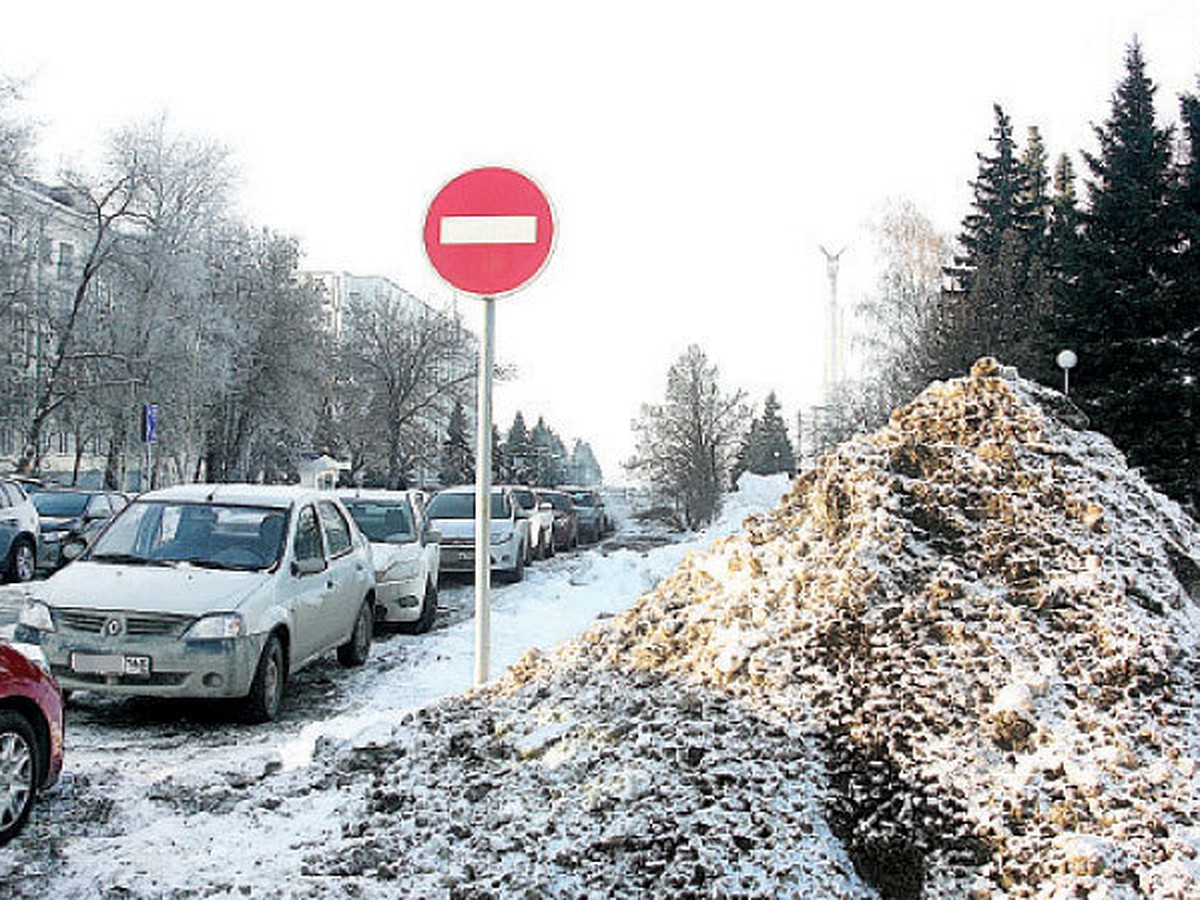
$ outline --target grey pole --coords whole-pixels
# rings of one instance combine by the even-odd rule
[[[490,510],[492,447],[492,381],[494,356],[495,302],[493,297],[482,297],[484,308],[483,338],[480,349],[478,378],[475,519],[475,663],[474,682],[477,687],[489,679],[490,654],[490,578],[491,514]]]

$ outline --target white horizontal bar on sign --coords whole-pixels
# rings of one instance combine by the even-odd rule
[[[537,242],[537,215],[498,216],[488,215],[469,216],[443,216],[440,220],[440,231],[439,236],[441,244],[533,244]]]

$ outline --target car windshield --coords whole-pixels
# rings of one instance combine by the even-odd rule
[[[32,495],[30,499],[41,516],[66,518],[82,516],[86,508],[91,495],[85,492],[71,491],[40,491]]]
[[[455,493],[438,493],[430,502],[427,508],[427,513],[430,519],[473,519],[475,512],[475,495],[471,493]],[[491,518],[508,518],[510,514],[505,494],[493,493],[491,500]]]
[[[566,495],[558,494],[543,494],[543,499],[548,500],[556,511],[568,512],[571,508],[571,501]]]
[[[513,495],[520,505],[527,510],[531,510],[535,508],[536,504],[536,499],[534,493],[528,490],[514,490]]]
[[[576,506],[590,507],[594,505],[592,495],[587,492],[572,493],[572,498]]]
[[[415,541],[415,536],[411,511],[407,503],[402,501],[378,501],[362,499],[343,499],[344,504],[369,541],[381,543],[405,543]]]
[[[87,558],[93,561],[132,564],[185,564],[218,569],[259,570],[273,567],[281,556],[288,515],[284,510],[241,505],[160,501],[135,501],[118,516],[93,546]]]

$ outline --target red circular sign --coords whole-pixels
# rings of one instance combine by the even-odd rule
[[[535,276],[546,262],[552,245],[554,226],[551,209],[547,198],[532,180],[518,172],[503,167],[486,167],[465,172],[445,185],[431,203],[425,220],[424,239],[427,256],[442,278],[458,289],[482,296],[495,296],[515,291]]]

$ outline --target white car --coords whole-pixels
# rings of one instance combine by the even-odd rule
[[[531,558],[548,559],[554,555],[554,510],[550,503],[545,502],[537,490],[528,486],[509,486],[513,496],[521,506],[524,513],[529,520],[529,555],[526,562],[530,562]]]
[[[304,488],[226,484],[184,486],[145,493],[132,502],[76,561],[35,586],[22,611],[17,633],[21,639],[40,644],[62,688],[128,695],[239,699],[247,719],[266,722],[277,715],[286,681],[296,670],[335,649],[342,666],[360,666],[369,655],[374,621],[375,583],[369,544],[336,496]]]
[[[0,479],[0,580],[27,582],[33,579],[39,557],[39,541],[40,531],[37,511],[17,480]]]
[[[474,572],[475,548],[475,488],[471,486],[457,486],[440,491],[430,500],[426,510],[431,524],[441,535],[441,572]],[[507,488],[493,488],[491,498],[491,525],[490,568],[514,582],[522,580],[529,551],[529,520]]]
[[[425,633],[432,627],[437,609],[441,535],[430,527],[424,511],[424,497],[409,491],[372,490],[339,490],[338,496],[370,542],[376,581],[376,621],[398,624],[400,630],[410,633]]]

